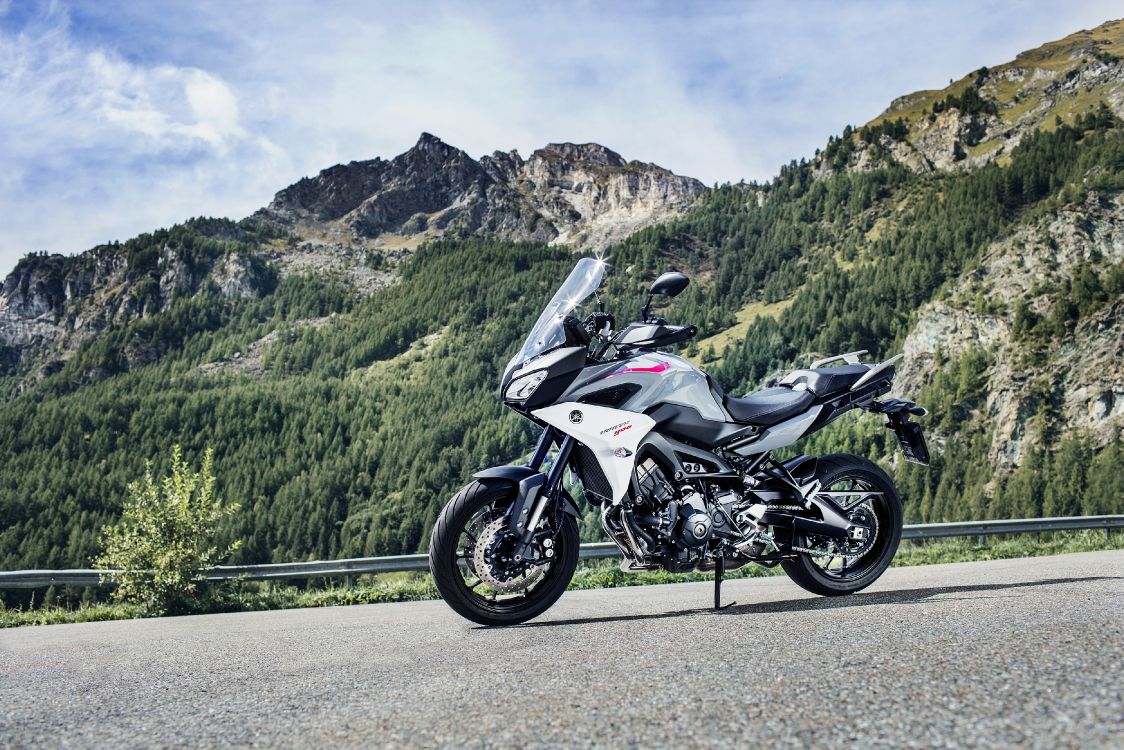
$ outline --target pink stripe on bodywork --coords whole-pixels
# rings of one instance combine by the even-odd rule
[[[621,369],[603,377],[602,379],[629,373],[660,373],[670,369],[670,364],[666,361],[651,367],[632,367]]]

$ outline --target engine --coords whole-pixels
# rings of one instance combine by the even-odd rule
[[[665,568],[672,571],[707,569],[719,553],[726,557],[757,556],[766,546],[760,537],[764,530],[748,512],[739,493],[683,484],[676,487],[659,465],[649,458],[637,465],[634,490],[624,504],[615,507],[603,506],[602,523],[620,547],[630,551],[633,562],[626,564],[630,570]]]

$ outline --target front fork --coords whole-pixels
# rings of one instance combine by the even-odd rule
[[[538,524],[556,490],[561,484],[564,472],[575,442],[573,437],[566,435],[562,438],[549,472],[544,476],[539,470],[545,461],[554,442],[561,433],[551,426],[547,426],[540,437],[534,453],[527,466],[537,472],[519,483],[519,491],[509,519],[509,531],[517,535],[517,541],[513,551],[515,562],[521,562],[526,558]]]

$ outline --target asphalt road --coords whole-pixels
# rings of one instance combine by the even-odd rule
[[[435,602],[51,626],[0,631],[0,744],[7,747],[429,747],[844,747],[1123,747],[1124,743],[1124,551],[1041,558],[893,569],[869,591],[839,600],[811,597],[783,578],[730,581],[725,598],[739,603],[719,613],[709,612],[709,583],[567,593],[555,608],[533,623],[511,629],[478,629]]]

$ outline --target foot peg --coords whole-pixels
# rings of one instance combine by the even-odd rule
[[[628,559],[623,559],[620,564],[620,568],[621,572],[627,573],[648,572],[660,570],[661,566],[657,564],[638,564]]]

